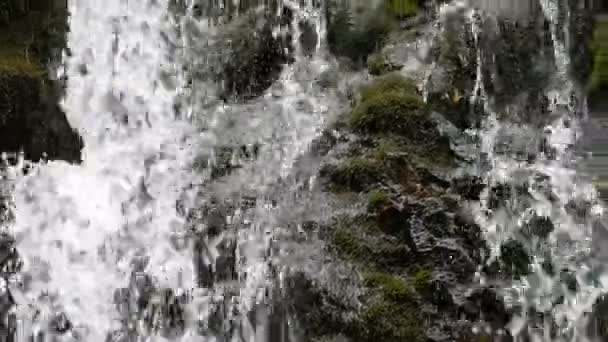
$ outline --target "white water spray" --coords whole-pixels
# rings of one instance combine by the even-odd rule
[[[64,312],[73,325],[68,338],[90,342],[105,341],[108,334],[125,327],[113,300],[117,289],[129,286],[135,270],[150,275],[156,288],[186,289],[201,295],[188,306],[187,325],[206,320],[202,307],[218,297],[231,296],[220,283],[211,291],[196,289],[192,250],[176,250],[171,243],[172,235],[185,235],[185,221],[176,208],[178,201],[190,209],[196,207],[200,189],[191,189],[191,184],[204,185],[208,176],[191,168],[198,155],[213,155],[212,148],[223,141],[215,133],[239,137],[239,128],[224,132],[216,125],[227,110],[223,107],[209,108],[197,118],[188,117],[201,108],[184,108],[185,115],[175,110],[175,105],[192,90],[180,88],[185,83],[181,74],[184,52],[189,46],[176,32],[177,25],[167,11],[169,0],[111,0],[102,2],[70,2],[71,27],[68,39],[71,55],[66,57],[68,86],[64,107],[69,121],[84,139],[83,161],[81,165],[53,162],[35,165],[29,174],[16,176],[14,194],[15,218],[12,230],[25,265],[22,279],[17,279],[12,286],[19,318],[24,325],[19,327],[22,340],[37,330],[45,332],[53,313]],[[277,100],[270,93],[252,104],[236,105],[231,109],[239,114],[250,105],[257,117],[240,119],[251,130],[259,129],[258,139],[270,139],[279,148],[262,148],[262,159],[233,177],[235,181],[219,185],[226,193],[252,189],[261,196],[268,184],[288,175],[299,154],[305,151],[323,123],[324,114],[335,101],[305,86],[324,69],[324,60],[317,55],[301,62],[298,49],[296,63],[285,69],[278,83],[284,89]],[[275,221],[271,212],[257,211],[251,223],[237,213],[230,220],[245,227],[236,232],[240,253],[238,266],[238,297],[233,300],[246,326],[248,312],[259,298],[259,290],[270,286],[267,281],[268,265],[264,257]],[[295,20],[313,17],[319,37],[324,35],[321,13],[309,0],[303,8],[288,2],[296,11]],[[195,327],[187,327],[183,340],[198,340]],[[282,121],[270,115],[266,106],[279,107]],[[204,135],[192,122],[208,123]],[[259,334],[244,326],[244,336]],[[302,101],[309,101],[309,108],[301,108]],[[140,334],[146,335],[145,329],[137,329]]]

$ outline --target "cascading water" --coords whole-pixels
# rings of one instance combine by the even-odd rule
[[[458,8],[469,12],[469,23],[477,52],[477,76],[471,102],[475,104],[482,99],[485,116],[480,129],[472,132],[480,141],[480,165],[487,165],[487,169],[480,171],[488,181],[477,216],[477,222],[483,228],[490,250],[490,263],[505,251],[500,247],[512,240],[520,241],[531,258],[530,274],[518,280],[507,280],[498,283],[506,303],[516,314],[508,328],[517,341],[589,341],[589,317],[595,303],[605,288],[605,277],[597,267],[597,255],[592,250],[591,239],[594,229],[606,229],[600,225],[603,211],[588,177],[583,174],[580,166],[581,158],[573,148],[579,140],[586,115],[584,95],[576,86],[569,74],[569,34],[568,17],[571,13],[567,3],[559,0],[540,1],[541,12],[549,26],[555,69],[542,88],[549,103],[546,114],[536,113],[522,113],[528,109],[516,103],[497,107],[495,99],[484,87],[482,69],[491,69],[499,51],[495,52],[493,59],[481,59],[484,47],[480,42],[481,28],[488,29],[496,18],[486,17],[481,13],[458,4],[445,5],[443,14]],[[534,149],[534,157],[522,158],[522,152],[516,143],[518,139],[530,139],[521,133],[536,135],[530,141],[540,141],[539,148]],[[541,230],[546,222],[553,231],[543,238],[529,234],[531,229]],[[577,217],[570,206],[582,203],[587,206],[584,218]],[[564,275],[576,280],[576,291],[564,279]],[[512,142],[505,150],[500,144],[505,139]],[[497,280],[481,276],[482,284]],[[520,117],[533,117],[533,121],[521,122]],[[520,94],[526,93],[529,89],[522,87]]]
[[[169,293],[174,299],[188,297],[182,324],[187,333],[179,335],[162,334],[167,339],[201,340],[203,334],[209,340],[264,339],[262,328],[248,324],[261,292],[271,292],[272,282],[267,254],[278,209],[259,204],[252,210],[238,209],[219,218],[228,228],[219,235],[210,235],[212,213],[207,213],[203,224],[194,222],[194,234],[189,228],[191,215],[217,198],[248,190],[256,200],[266,198],[268,186],[288,176],[295,161],[317,134],[326,111],[336,102],[307,84],[324,69],[323,48],[317,44],[317,54],[307,59],[296,48],[296,62],[285,68],[276,84],[280,91],[243,104],[208,106],[200,113],[187,89],[183,69],[189,50],[184,34],[179,32],[180,23],[168,13],[169,1],[143,1],[112,0],[103,2],[70,2],[71,27],[68,39],[71,55],[66,57],[68,86],[64,107],[71,124],[84,139],[83,161],[81,165],[53,162],[34,164],[28,173],[16,175],[14,192],[14,221],[9,225],[24,263],[23,272],[9,284],[16,304],[19,340],[39,331],[46,336],[62,334],[67,340],[104,341],[110,336],[115,340],[158,335],[144,319],[155,320],[154,304],[146,292]],[[226,144],[250,144],[252,140],[261,145],[258,159],[214,186],[209,173],[196,167],[202,156],[210,156],[209,167],[213,166],[214,147]],[[308,19],[315,22],[318,31],[323,29],[321,11],[310,2],[300,4],[285,2],[296,13],[294,20]],[[237,276],[217,277],[219,262],[229,263]],[[70,319],[71,329],[49,329],[58,316]],[[222,125],[222,119],[234,119],[234,115],[241,116],[231,128]],[[162,328],[173,323],[155,322],[153,327]],[[135,309],[142,301],[149,306],[142,311]]]

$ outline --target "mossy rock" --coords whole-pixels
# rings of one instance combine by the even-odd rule
[[[353,308],[346,306],[326,290],[321,288],[310,279],[310,276],[301,273],[297,273],[292,275],[287,275],[285,282],[285,292],[287,295],[287,301],[292,309],[299,322],[305,329],[302,333],[307,337],[315,340],[323,336],[350,332],[350,322],[345,313],[350,312]]]
[[[425,183],[429,183],[425,179],[430,181],[432,177],[428,177],[422,170],[445,170],[455,166],[455,155],[451,148],[448,137],[441,136],[439,132],[436,132],[422,141],[414,141],[402,137],[387,135],[376,140],[377,143],[371,151],[371,155],[388,167],[388,173],[397,179],[406,172],[407,166],[416,174],[415,177],[410,176],[410,181],[416,179]]]
[[[365,310],[362,316],[362,337],[361,341],[407,342],[420,342],[426,340],[424,325],[420,318],[420,314],[415,305],[409,305],[402,303],[383,300],[371,305]]]
[[[327,164],[322,167],[320,171],[320,176],[326,178],[331,183],[328,185],[336,190],[345,190],[362,191],[378,181],[382,176],[382,172],[381,165],[375,161],[370,159],[357,157],[347,159],[336,164]]]
[[[7,75],[23,75],[36,78],[40,78],[45,75],[46,72],[42,66],[35,62],[26,61],[24,58],[18,57],[4,56],[6,57],[0,57],[0,74]]]
[[[336,56],[341,57],[345,57],[351,60],[356,68],[364,66],[368,58],[374,51],[378,51],[385,43],[389,34],[393,29],[396,23],[382,5],[376,8],[365,8],[361,9],[360,13],[354,13],[360,10],[353,8],[345,2],[335,1],[328,6],[327,21],[327,41],[330,52]]]
[[[399,18],[405,18],[417,15],[419,12],[420,8],[419,4],[419,0],[388,0],[387,3],[390,13]]]
[[[259,96],[277,80],[285,64],[291,61],[289,50],[293,50],[293,46],[289,42],[289,37],[276,36],[273,32],[282,18],[278,18],[267,10],[253,9],[236,18],[225,26],[221,35],[218,39],[221,45],[218,49],[221,57],[217,62],[221,64],[215,79],[219,82],[223,82],[223,97],[230,99],[247,99]]]
[[[395,92],[401,94],[415,96],[419,96],[419,91],[414,80],[407,78],[397,72],[393,72],[374,79],[370,84],[363,87],[361,91],[361,101],[364,102],[377,96],[390,92]]]
[[[369,74],[379,76],[377,75],[382,75],[388,72],[389,68],[387,66],[386,60],[382,54],[378,53],[374,53],[368,57],[367,62],[367,66]]]
[[[379,94],[364,101],[353,110],[351,124],[356,131],[367,133],[395,133],[414,138],[423,136],[435,128],[434,124],[428,117],[428,112],[419,96],[408,94],[402,94],[395,92],[388,92],[383,94]]]
[[[380,190],[374,190],[368,194],[368,211],[373,212],[383,208],[391,203],[390,196],[387,192]]]
[[[365,275],[365,285],[369,287],[375,287],[381,289],[384,299],[399,302],[405,302],[412,301],[415,297],[415,292],[413,287],[406,281],[394,275],[380,272],[371,272]]]
[[[431,283],[433,279],[433,274],[431,269],[424,268],[417,271],[414,277],[414,287],[418,293],[428,293],[431,288]]]
[[[353,129],[358,133],[371,134],[396,134],[417,141],[427,140],[431,137],[435,138],[440,136],[435,123],[430,117],[428,108],[418,93],[413,82],[395,73],[391,73],[377,79],[369,85],[362,89],[360,102],[353,109],[350,122]]]
[[[594,50],[593,71],[591,77],[591,90],[592,97],[602,96],[599,94],[608,92],[608,21],[598,21],[595,29],[593,49]]]
[[[373,265],[377,270],[403,266],[406,262],[412,258],[411,250],[407,246],[395,239],[391,239],[384,237],[374,222],[360,217],[353,218],[339,218],[333,225],[329,227],[330,231],[329,242],[342,258],[350,261],[367,265]]]

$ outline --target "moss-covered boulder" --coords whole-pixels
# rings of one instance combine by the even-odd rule
[[[375,160],[364,158],[351,158],[335,164],[327,164],[322,167],[320,171],[320,176],[329,180],[329,185],[335,189],[350,189],[356,191],[361,191],[372,185],[376,182],[380,180],[381,174],[380,166]]]
[[[388,12],[385,6],[376,6],[373,1],[364,6],[358,6],[341,1],[329,1],[326,8],[327,16],[327,41],[330,52],[336,56],[346,58],[353,62],[355,67],[363,67],[371,54],[382,46],[395,24],[394,19]]]
[[[427,107],[411,82],[406,79],[395,74],[390,74],[382,77],[371,84],[362,91],[360,103],[353,110],[351,120],[352,127],[357,131],[370,134],[376,133],[393,133],[421,141],[430,136],[435,137],[439,136],[435,123],[430,119]]]
[[[239,16],[220,28],[221,34],[217,37],[215,51],[219,51],[213,63],[217,63],[214,77],[216,81],[222,83],[222,96],[227,99],[247,99],[259,96],[277,80],[285,64],[291,61],[293,49],[291,42],[290,33],[275,35],[274,31],[281,26],[286,33],[293,14],[287,7],[283,7],[282,15],[278,16],[266,8],[253,8]]]

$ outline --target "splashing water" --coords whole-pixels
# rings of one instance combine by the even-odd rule
[[[546,151],[539,151],[540,157],[535,160],[523,161],[515,155],[496,152],[500,136],[521,136],[521,125],[499,116],[484,89],[481,74],[482,61],[478,39],[480,30],[475,19],[480,14],[469,8],[469,21],[478,51],[477,78],[471,102],[483,97],[486,115],[481,128],[475,132],[480,142],[480,156],[485,156],[489,169],[484,172],[487,183],[477,215],[477,222],[483,228],[490,250],[489,263],[500,256],[502,244],[512,239],[522,242],[532,259],[531,274],[521,279],[500,284],[505,301],[517,314],[508,327],[516,340],[527,341],[529,337],[534,341],[589,341],[588,330],[590,313],[599,296],[606,290],[606,276],[598,271],[591,243],[591,237],[602,218],[603,209],[597,197],[596,191],[580,168],[581,158],[574,153],[574,147],[580,137],[586,114],[584,96],[576,88],[568,73],[570,65],[568,39],[561,41],[558,37],[561,29],[567,38],[569,26],[558,21],[559,14],[571,15],[567,5],[560,7],[560,0],[540,1],[543,14],[549,23],[556,70],[545,91],[551,105],[544,125],[536,134],[544,135],[553,157]],[[521,235],[524,228],[533,224],[535,216],[548,218],[556,228],[544,242]],[[507,183],[512,191],[505,205],[498,208],[491,207],[491,188]],[[577,219],[569,208],[572,203],[589,203],[588,216],[583,220]],[[564,269],[571,274],[579,286],[576,291],[569,290],[562,277]],[[444,6],[443,11],[447,12],[463,4],[456,3]],[[547,272],[546,263],[552,263],[555,273]],[[531,312],[542,313],[541,323]],[[484,283],[492,280],[481,278]]]
[[[68,85],[64,108],[72,125],[84,139],[83,162],[78,166],[56,161],[34,165],[28,173],[16,175],[14,192],[14,222],[11,226],[24,266],[22,277],[13,279],[11,290],[17,304],[18,317],[26,325],[19,327],[22,340],[33,331],[45,331],[54,313],[63,312],[74,326],[69,333],[71,339],[94,342],[105,341],[109,333],[122,329],[124,319],[115,307],[116,289],[129,286],[133,275],[141,273],[154,279],[154,288],[198,289],[192,248],[178,249],[171,243],[173,236],[186,234],[186,222],[177,205],[193,208],[201,205],[199,185],[209,181],[209,175],[192,167],[200,155],[213,155],[213,146],[223,143],[222,136],[240,137],[245,126],[264,143],[258,160],[216,187],[227,193],[248,190],[261,197],[269,184],[287,176],[298,156],[305,151],[322,124],[324,114],[335,101],[306,85],[323,70],[325,61],[318,54],[305,61],[297,48],[296,64],[286,67],[278,83],[284,89],[278,98],[267,96],[248,104],[207,108],[204,121],[214,123],[205,130],[198,129],[191,105],[182,113],[176,110],[190,94],[181,85],[186,83],[181,71],[188,53],[185,38],[178,33],[179,22],[167,12],[169,0],[147,1],[109,0],[102,2],[70,2],[71,27],[68,39],[71,55],[66,57]],[[273,213],[259,208],[247,218],[237,212],[230,219],[236,228],[238,289],[236,305],[244,323],[261,290],[269,286],[267,261],[264,255],[272,238]],[[196,310],[215,297],[231,296],[219,283],[202,292],[190,307],[189,324],[210,319]],[[295,20],[310,18],[315,21],[318,37],[324,37],[320,11],[309,1],[303,6],[285,1],[296,11]],[[229,111],[240,114],[247,109],[255,114],[248,123],[225,131],[220,119]],[[194,338],[197,328],[192,326],[182,340]],[[278,109],[280,120],[268,113],[267,107]],[[143,336],[147,333],[139,327],[130,327]],[[256,335],[251,330],[233,334]],[[308,107],[301,105],[306,99]]]
[[[190,171],[190,164],[201,145],[196,141],[199,137],[193,126],[174,112],[175,86],[180,84],[179,64],[172,60],[167,46],[172,30],[164,1],[128,1],[114,0],[105,2],[70,2],[71,28],[68,39],[72,57],[67,58],[68,87],[64,107],[70,122],[78,131],[85,142],[82,165],[53,162],[36,166],[31,173],[18,179],[15,191],[15,223],[13,228],[20,253],[25,262],[24,302],[16,304],[21,307],[31,304],[65,312],[76,328],[83,328],[82,337],[88,341],[102,341],[107,332],[116,327],[116,315],[112,299],[115,288],[127,285],[131,262],[137,254],[145,253],[150,258],[148,270],[167,286],[193,286],[187,275],[192,274],[190,258],[183,253],[178,253],[170,246],[168,237],[172,231],[182,229],[183,220],[175,209],[181,192],[197,176]],[[173,85],[160,83],[161,71],[174,75]]]

